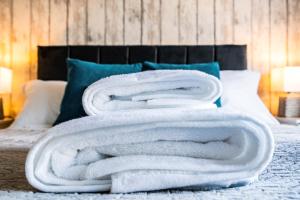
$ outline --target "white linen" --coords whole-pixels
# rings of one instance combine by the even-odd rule
[[[222,103],[222,107],[235,109],[241,112],[246,113],[251,116],[254,117],[263,122],[270,125],[278,125],[279,123],[264,104],[261,100],[257,93],[260,77],[260,73],[248,70],[239,70],[233,71],[227,70],[225,71],[221,71],[220,75],[220,79],[223,87],[223,93],[221,97]]]
[[[211,108],[215,108],[214,102],[220,97],[222,91],[222,87],[218,79],[215,77],[199,71],[177,70],[157,70],[138,73],[113,76],[100,80],[92,84],[85,90],[82,101],[85,112],[89,115],[96,115],[105,112],[110,112],[128,110],[156,109],[178,107],[194,107],[206,109]]]
[[[184,109],[177,108],[175,109],[165,109],[163,113],[150,110],[141,112],[137,110],[129,112],[113,112],[109,115],[90,116],[63,123],[49,130],[47,134],[31,149],[26,162],[26,176],[30,184],[40,190],[47,192],[79,192],[110,191],[114,193],[123,192],[146,191],[170,188],[203,185],[229,186],[233,184],[241,184],[252,182],[271,160],[274,147],[272,133],[268,127],[245,115],[235,113],[222,109],[212,110]]]
[[[1,151],[10,150],[28,150],[32,147],[34,143],[36,143],[38,139],[45,135],[46,131],[36,130],[21,129],[17,129],[7,128],[8,129],[4,129],[0,130],[0,149]]]
[[[23,109],[11,126],[12,128],[22,130],[26,129],[27,130],[41,130],[52,127],[52,126],[58,115],[60,111],[60,106],[64,93],[66,85],[66,82],[62,81],[48,81],[34,80],[29,82],[24,86],[24,90],[26,99]]]

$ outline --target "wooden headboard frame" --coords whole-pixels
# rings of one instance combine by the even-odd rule
[[[175,63],[180,64],[199,63],[217,61],[219,62],[222,70],[242,70],[247,69],[247,50],[246,45],[208,45],[204,46],[200,45],[190,46],[175,45],[171,46],[38,46],[38,79],[45,80],[67,80],[67,75],[66,58],[77,58],[83,60],[99,63],[119,63],[119,64],[143,62],[144,61],[149,61],[161,63]]]

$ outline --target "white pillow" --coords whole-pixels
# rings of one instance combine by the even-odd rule
[[[228,107],[246,113],[267,124],[280,124],[275,118],[269,111],[263,103],[257,93],[260,77],[260,73],[247,70],[237,70],[233,71],[227,70],[225,71],[221,71],[220,77],[223,87],[223,93],[221,97],[222,103],[222,107]]]
[[[58,116],[60,110],[60,106],[64,93],[66,85],[66,82],[62,81],[48,81],[34,80],[29,82],[24,86],[24,90],[26,98],[23,109],[14,122],[10,128],[16,129],[20,129],[41,130],[46,128],[50,128]]]

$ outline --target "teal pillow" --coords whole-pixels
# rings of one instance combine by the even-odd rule
[[[146,61],[146,62],[143,63],[143,71],[148,70],[173,70],[180,70],[178,69],[185,70],[196,70],[201,71],[214,76],[220,79],[220,70],[219,63],[217,62],[205,63],[185,64],[177,64],[159,63],[155,63]],[[221,107],[221,98],[220,98],[214,103],[219,107]]]
[[[99,64],[91,62],[83,61],[75,59],[67,59],[68,75],[68,81],[65,92],[62,102],[59,116],[55,122],[54,125],[73,119],[82,117],[86,115],[82,105],[82,96],[86,88],[93,83],[100,79],[113,75],[133,73],[141,71],[142,67],[142,63],[134,64]]]

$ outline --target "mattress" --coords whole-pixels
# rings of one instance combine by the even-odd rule
[[[252,184],[242,187],[232,188],[219,190],[201,191],[183,191],[175,190],[152,193],[120,194],[113,195],[109,194],[61,194],[39,193],[32,193],[34,190],[27,182],[24,175],[24,163],[27,152],[34,142],[44,135],[46,131],[35,131],[15,130],[9,129],[0,131],[0,199],[48,199],[52,198],[67,199],[133,199],[186,199],[190,200],[199,199],[300,199],[300,127],[284,125],[272,127],[276,142],[276,147],[274,157],[271,163],[268,167],[261,175],[258,180]]]

